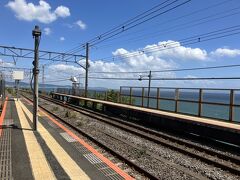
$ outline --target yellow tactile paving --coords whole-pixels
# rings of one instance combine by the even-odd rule
[[[15,101],[16,106],[18,115],[20,120],[21,126],[23,129],[23,133],[26,144],[27,149],[29,156],[33,175],[36,180],[56,179],[56,178],[49,164],[48,163],[46,158],[42,150],[40,145],[39,145],[35,136],[27,120],[19,103],[19,101]]]
[[[42,116],[40,117],[45,116],[42,112],[38,112],[38,116]]]
[[[85,180],[86,179],[90,179],[85,173],[76,163],[67,153],[52,136],[44,127],[41,123],[38,123],[38,131],[41,136],[59,163],[68,175],[72,180],[77,179]],[[32,122],[32,114],[26,107],[22,102],[19,102],[23,110],[27,115]]]

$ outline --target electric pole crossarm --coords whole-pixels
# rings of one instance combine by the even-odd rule
[[[47,51],[43,51],[39,50],[39,60],[58,61],[70,62],[75,63],[77,58],[78,59],[84,58],[87,56],[82,55],[78,55],[74,54],[57,52]],[[33,59],[34,57],[34,51],[33,49],[21,48],[12,47],[0,45],[0,55],[3,56],[17,58]]]
[[[86,70],[86,67],[85,67],[79,63],[78,62],[74,62],[77,64],[85,70]]]

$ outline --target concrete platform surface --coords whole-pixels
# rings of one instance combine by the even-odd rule
[[[44,180],[49,179],[76,179],[80,180],[91,179],[95,179],[99,180],[104,179],[134,179],[126,173],[120,168],[78,136],[74,134],[71,130],[64,126],[45,112],[41,110],[39,112],[39,121],[37,125],[38,129],[37,131],[32,131],[32,103],[23,98],[18,100],[10,98],[5,101],[4,107],[0,119],[0,179],[40,179]]]

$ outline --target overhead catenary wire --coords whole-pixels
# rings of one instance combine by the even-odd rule
[[[44,83],[56,82],[69,81],[71,79],[69,78],[65,78],[67,79],[63,79],[49,80]]]
[[[155,77],[157,78],[153,78],[150,80],[157,81],[155,80],[162,81],[187,81],[191,80],[189,81],[196,80],[240,80],[240,77],[195,77],[179,78],[161,78]],[[129,78],[113,77],[89,77],[90,79],[103,80],[125,80],[130,81],[128,80],[145,81],[150,79],[147,78],[141,78],[141,80],[138,78]]]
[[[153,10],[158,7],[159,7],[169,1],[171,0],[167,0],[163,2],[162,2],[159,4],[144,12],[138,15],[133,18],[132,18],[121,24],[101,34],[89,40],[85,43],[83,43],[65,52],[71,53],[75,53],[78,52],[82,50],[84,50],[85,46],[86,43],[90,43],[95,40],[98,39],[100,38],[98,37],[102,37],[109,34],[110,33],[111,33],[116,30],[116,29],[121,28],[127,23],[129,23],[139,17]]]
[[[107,37],[103,38],[100,38],[102,39],[98,41],[91,44],[91,46],[94,46],[95,45],[103,42],[106,41],[106,40],[116,36],[121,33],[125,31],[129,30],[146,22],[161,15],[171,11],[191,1],[192,0],[187,0],[179,4],[164,11],[158,14],[144,20],[140,22],[138,22],[135,24],[129,27],[124,26],[124,30],[117,32]],[[174,2],[178,2],[176,1],[178,0],[174,1]],[[170,5],[173,3],[168,4]],[[166,5],[165,7],[167,7]]]
[[[154,24],[157,25],[161,25],[161,26],[169,23],[178,20],[191,16],[198,13],[206,11],[210,9],[215,8],[222,5],[230,2],[234,0],[223,0],[225,1],[218,2],[206,7],[202,8],[199,9],[194,11],[181,16],[172,18],[173,19],[169,19],[166,21],[162,22],[159,24],[160,23]],[[135,35],[137,33],[143,31],[145,31],[148,27],[146,27],[145,27],[141,30],[139,30],[122,35],[125,36],[133,34]],[[121,36],[116,37],[111,39],[112,40],[118,39],[123,37]],[[150,26],[149,27],[149,28],[152,28],[154,25]]]
[[[132,18],[109,30],[104,33],[103,33],[100,35],[99,35],[96,37],[88,41],[90,43],[100,37],[108,35],[116,30],[120,28],[120,29],[124,26],[126,26],[134,22],[135,20],[136,22],[136,18],[138,21],[140,17],[141,18],[147,15],[148,16],[153,13],[153,12],[150,12],[154,10],[154,11],[155,12],[162,9],[164,7],[160,7],[164,4],[170,1],[171,0],[164,0],[166,1],[159,3],[161,4],[158,4],[155,6]],[[155,9],[158,8],[157,10]]]
[[[173,10],[190,2],[192,0],[184,0],[181,2],[182,0],[167,0],[163,2],[162,2],[159,4],[135,17],[104,33],[99,35],[92,39],[84,43],[79,46],[77,46],[67,52],[74,54],[79,51],[84,49],[86,43],[89,43],[91,47],[113,37],[117,36],[117,35],[127,31],[128,30],[140,25],[157,17],[168,12]],[[155,14],[161,10],[164,10],[164,11],[157,14]],[[164,9],[170,7],[169,9],[165,10]],[[176,5],[175,4],[179,2],[180,1],[180,3]],[[158,9],[155,8],[159,7],[158,8]],[[170,6],[172,5],[173,7]]]
[[[178,20],[186,17],[191,16],[198,13],[205,11],[212,8],[215,8],[224,4],[228,3],[234,0],[226,0],[224,1],[218,2],[211,5],[197,10],[186,14],[182,16],[171,19],[165,22],[161,23],[161,25],[164,24],[169,23],[169,22]],[[69,51],[74,52],[75,52],[75,53],[84,49],[85,44],[81,44],[81,45],[75,47],[71,50]],[[104,33],[102,34],[108,33],[112,30],[116,30],[114,29],[122,27],[124,23],[120,24],[120,25],[115,27]],[[126,23],[130,21],[130,20],[134,20],[135,18],[140,16],[141,15],[145,13],[145,12],[125,22]],[[101,37],[101,35],[100,35],[88,41],[89,42],[94,39]],[[152,9],[145,11],[148,12],[153,9],[151,8]],[[122,36],[117,36],[119,37],[115,37],[115,38],[119,38]],[[124,36],[129,34],[125,34],[124,32]],[[114,40],[114,38],[109,39],[112,40]],[[161,4],[160,2],[160,4],[155,7],[157,7]],[[137,33],[132,32],[135,34]],[[144,30],[146,29],[145,27]],[[96,46],[91,46],[94,47]],[[97,49],[99,48],[98,46]]]
[[[187,68],[173,69],[157,70],[151,70],[152,73],[163,72],[172,72],[183,71],[187,71],[204,70],[216,69],[227,68],[240,67],[240,64],[234,64],[230,65],[226,65],[216,66],[200,67]],[[91,74],[136,74],[145,73],[149,73],[149,70],[145,70],[143,71],[124,71],[126,72],[122,71],[116,72],[104,71],[92,72],[88,72]]]
[[[156,31],[152,33],[143,34],[136,37],[131,38],[124,40],[118,41],[118,43],[128,43],[135,44],[140,42],[138,41],[145,41],[147,37],[148,38],[155,38],[157,34],[158,35],[161,35],[169,33],[174,32],[185,29],[198,26],[202,24],[208,23],[214,21],[219,20],[233,16],[240,14],[240,11],[234,12],[231,11],[239,10],[240,8],[240,7],[235,7],[237,8],[230,9],[226,11],[220,12],[210,15],[207,16],[203,18],[199,18],[191,21],[169,27]],[[105,44],[101,46],[97,46],[96,49],[104,49],[113,46],[111,45],[117,42],[110,42],[112,43]],[[114,39],[119,39],[119,37],[118,37]],[[220,16],[220,17],[217,16],[221,15]]]
[[[178,40],[174,42],[170,42],[163,44],[161,44],[161,48],[159,45],[153,47],[145,48],[140,49],[134,52],[129,52],[118,55],[105,57],[103,58],[98,58],[101,60],[105,60],[112,61],[113,59],[116,60],[117,58],[122,59],[130,58],[131,57],[142,56],[143,54],[150,53],[154,52],[167,50],[169,49],[173,49],[181,46],[182,45],[187,45],[199,43],[222,38],[234,35],[240,34],[240,25],[236,25],[227,28],[221,29],[206,33],[189,37],[181,40]]]

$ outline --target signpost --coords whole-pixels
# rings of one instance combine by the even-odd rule
[[[24,78],[24,71],[13,71],[13,72],[12,76],[15,81],[16,87],[17,99],[18,101],[19,95],[19,84],[20,80],[23,80]]]

